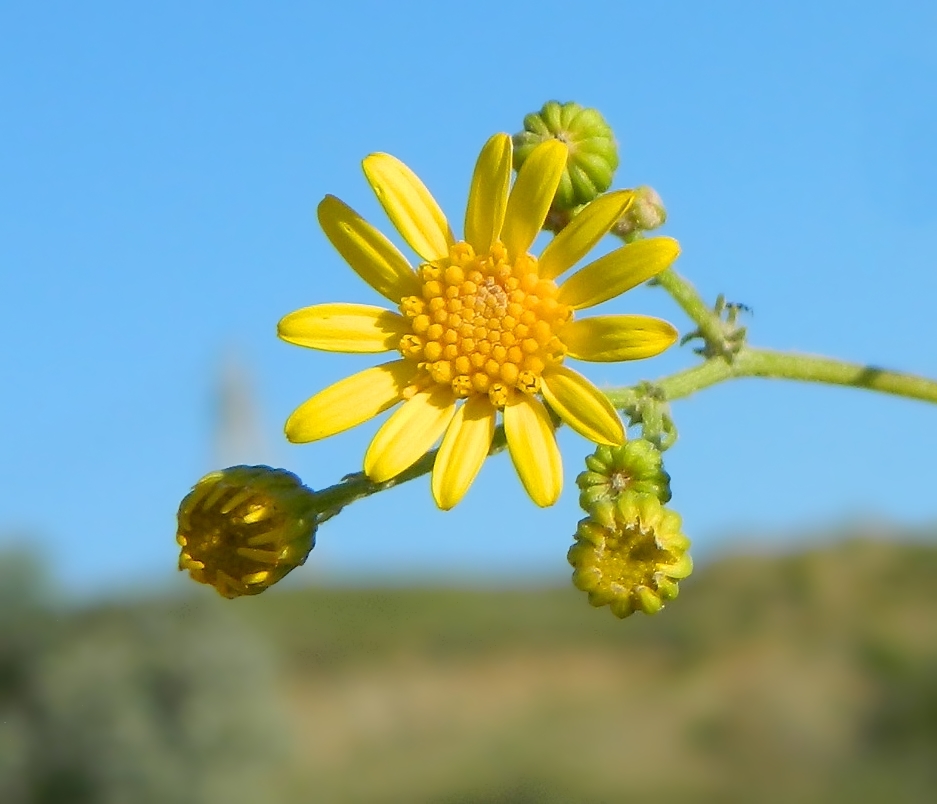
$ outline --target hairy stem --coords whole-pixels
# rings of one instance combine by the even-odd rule
[[[724,331],[719,316],[712,307],[706,304],[695,287],[672,268],[667,268],[656,276],[653,281],[669,293],[683,310],[697,326],[699,333],[708,344],[721,344],[724,338]]]
[[[876,391],[937,404],[937,381],[909,374],[817,356],[788,353],[742,346],[732,357],[712,357],[694,367],[665,377],[651,384],[666,402],[687,397],[706,388],[728,380],[749,377],[771,378],[838,385]],[[315,493],[315,503],[319,524],[329,519],[350,503],[429,473],[434,466],[437,450],[429,452],[401,474],[380,484],[372,481],[362,472],[351,474],[338,483]],[[636,388],[620,388],[604,391],[614,406],[622,409],[634,401]],[[489,454],[500,452],[507,446],[503,428],[499,426],[496,431]],[[695,301],[687,295],[689,306],[703,305],[697,294]],[[678,287],[683,291],[687,286],[678,276]]]
[[[680,399],[723,381],[747,377],[771,378],[839,385],[876,391],[937,404],[937,382],[919,376],[818,356],[779,352],[771,350],[742,347],[733,359],[713,358],[697,366],[661,379],[653,383],[667,401]],[[616,407],[623,403],[631,389],[615,389],[605,392]]]
[[[355,501],[429,473],[433,468],[438,450],[431,450],[405,471],[391,479],[380,483],[373,482],[362,471],[348,475],[340,482],[314,493],[316,509],[320,512],[317,520],[320,524],[339,513],[343,507]],[[506,439],[502,425],[496,428],[488,455],[493,455],[503,450],[506,446]]]

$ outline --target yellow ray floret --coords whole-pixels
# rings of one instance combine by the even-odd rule
[[[396,348],[401,338],[409,329],[406,319],[399,314],[377,307],[353,304],[334,303],[307,307],[285,316],[278,324],[278,336],[289,343],[325,351],[371,353],[389,351]]]
[[[365,455],[364,468],[369,477],[378,482],[390,479],[409,467],[432,447],[444,433],[456,410],[456,400],[450,389],[441,385],[437,385],[428,390],[418,392],[388,419],[374,437]]]
[[[405,240],[421,258],[428,261],[444,258],[454,239],[444,214],[425,186],[407,166],[390,155],[378,153],[367,157],[363,163],[364,172],[379,201],[389,216],[395,227]]]
[[[578,310],[597,305],[628,291],[654,276],[673,262],[679,254],[679,245],[674,239],[665,237],[656,237],[638,241],[622,247],[594,261],[569,277],[561,286],[558,300]]]
[[[570,322],[562,331],[562,339],[567,348],[567,356],[582,360],[596,362],[612,362],[641,359],[656,356],[675,343],[679,333],[670,323],[653,317],[637,315],[607,315],[592,317]]]
[[[430,484],[435,501],[444,510],[457,505],[471,485],[489,451],[498,417],[503,419],[508,448],[522,485],[537,505],[553,505],[562,490],[562,468],[552,420],[542,400],[570,427],[596,443],[621,444],[626,436],[622,422],[605,395],[584,377],[563,364],[567,356],[590,361],[632,360],[658,354],[673,343],[677,333],[668,323],[644,316],[604,316],[574,321],[574,312],[609,300],[669,267],[680,250],[671,238],[655,238],[626,245],[578,270],[559,285],[555,280],[589,252],[634,202],[630,190],[605,194],[586,206],[537,258],[528,252],[542,227],[566,165],[568,147],[555,139],[543,143],[526,159],[511,188],[512,145],[509,135],[497,134],[486,143],[475,167],[465,215],[465,240],[458,241],[432,195],[408,167],[388,154],[373,154],[363,161],[366,177],[399,234],[421,259],[415,269],[387,238],[336,197],[327,196],[319,206],[318,217],[329,240],[361,278],[398,307],[394,310],[355,304],[327,303],[304,308],[281,319],[278,335],[290,343],[327,351],[368,353],[397,350],[402,358],[359,373],[324,389],[294,411],[286,425],[287,438],[297,443],[318,440],[352,427],[404,402],[378,431],[365,454],[364,471],[379,483],[404,471],[441,440]]]
[[[416,367],[404,360],[398,360],[362,371],[328,387],[311,398],[294,411],[287,421],[285,430],[288,440],[297,443],[311,442],[342,432],[372,418],[397,403],[416,372]]]
[[[580,374],[562,365],[549,367],[543,375],[541,389],[544,397],[554,411],[573,429],[595,444],[621,445],[625,439],[623,424],[607,397]]]
[[[611,228],[625,213],[634,201],[634,193],[630,190],[622,190],[600,196],[590,203],[588,215],[578,215],[547,245],[540,257],[540,277],[548,279],[553,279],[565,272],[579,261],[608,233]]]
[[[510,455],[523,485],[531,498],[538,506],[545,507],[554,504],[558,499],[562,490],[562,468],[560,454],[553,432],[553,425],[545,408],[535,397],[516,393],[504,408],[504,426]]]
[[[448,510],[461,500],[480,469],[491,444],[495,428],[497,410],[485,396],[476,395],[467,399],[458,409],[443,439],[437,456],[432,479],[432,492],[440,508]]]
[[[496,135],[489,140],[483,148],[476,165],[470,189],[465,218],[465,239],[477,253],[485,253],[500,239],[509,191],[512,156],[511,139]]]

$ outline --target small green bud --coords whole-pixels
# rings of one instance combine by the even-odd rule
[[[598,446],[595,452],[586,458],[587,471],[581,473],[575,480],[580,489],[580,506],[603,524],[607,521],[607,515],[598,515],[596,508],[606,502],[615,502],[623,492],[644,493],[654,495],[664,504],[671,500],[670,475],[663,469],[661,453],[651,442],[643,439],[634,439],[620,446]]]
[[[657,613],[678,594],[678,581],[690,575],[693,564],[687,551],[691,543],[681,531],[681,520],[678,514],[664,507],[655,495],[626,491],[619,495],[614,504],[604,500],[600,507],[604,521],[599,522],[591,516],[581,520],[567,557],[574,570],[572,578],[575,586],[588,594],[590,604],[597,607],[607,605],[615,616],[623,618],[639,610],[647,614]],[[610,514],[611,524],[605,523]]]
[[[305,487],[297,476],[285,470],[261,466],[235,466],[209,474],[201,479],[181,502],[178,513],[177,543],[181,546],[179,570],[187,570],[194,580],[213,586],[223,596],[229,598],[260,593],[280,580],[293,569],[303,564],[314,545],[317,522],[314,493]]]
[[[573,102],[563,103],[548,101],[538,113],[528,114],[524,119],[524,130],[513,136],[515,170],[519,169],[536,146],[547,139],[554,138],[566,143],[569,148],[567,165],[552,206],[556,210],[569,210],[587,203],[610,187],[619,162],[617,145],[611,128],[597,110],[583,107]]]
[[[667,214],[661,198],[655,190],[648,186],[639,186],[633,191],[635,195],[634,201],[622,217],[612,228],[612,233],[630,243],[644,233],[658,228],[666,222]]]

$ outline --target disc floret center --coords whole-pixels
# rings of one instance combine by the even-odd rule
[[[524,253],[511,261],[502,243],[495,243],[487,254],[477,255],[469,243],[461,241],[451,246],[448,259],[422,264],[417,272],[422,285],[422,295],[404,297],[399,308],[409,321],[411,332],[401,337],[400,350],[403,356],[418,363],[421,373],[409,394],[432,383],[449,385],[458,398],[486,394],[494,406],[502,409],[516,390],[537,394],[544,369],[562,362],[566,350],[558,336],[559,329],[572,318],[572,307],[558,303],[556,282],[539,277],[536,257]]]

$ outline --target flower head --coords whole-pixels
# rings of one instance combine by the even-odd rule
[[[365,473],[380,483],[405,470],[442,439],[432,475],[432,492],[439,508],[450,509],[465,495],[488,453],[498,417],[502,416],[510,455],[526,491],[538,506],[552,505],[559,496],[562,484],[561,460],[544,400],[561,420],[593,442],[612,445],[624,442],[624,426],[606,396],[564,362],[567,357],[590,361],[620,361],[655,356],[676,341],[676,330],[666,321],[639,315],[608,315],[574,321],[574,312],[603,303],[657,274],[675,260],[680,248],[671,238],[651,238],[622,247],[590,263],[559,284],[555,280],[574,265],[609,231],[633,200],[630,191],[612,192],[593,200],[537,257],[528,252],[543,224],[566,166],[568,147],[554,138],[539,144],[526,159],[511,188],[512,142],[507,134],[497,134],[486,143],[476,164],[466,211],[464,240],[456,240],[447,220],[427,189],[407,166],[388,154],[372,154],[363,161],[365,176],[397,230],[421,260],[416,270],[388,239],[337,198],[328,195],[319,205],[318,217],[325,234],[353,269],[397,310],[354,304],[321,304],[296,311],[280,320],[278,335],[289,343],[328,351],[370,353],[398,351],[398,358],[346,378],[315,395],[294,411],[284,427],[291,442],[309,442],[344,431],[402,402],[373,438],[364,458]]]
[[[298,477],[287,471],[263,466],[236,466],[209,474],[200,480],[179,506],[177,541],[181,548],[179,570],[188,570],[193,580],[214,586],[221,595],[228,598],[258,594],[277,582],[293,569],[303,564],[314,545],[317,524],[312,492],[304,487]]]
[[[692,562],[688,553],[689,541],[681,531],[681,521],[678,514],[663,507],[655,495],[626,492],[613,501],[599,506],[593,515],[580,521],[575,537],[576,541],[568,553],[568,561],[574,567],[573,582],[576,587],[588,593],[590,603],[596,607],[607,605],[617,617],[624,618],[638,610],[651,614],[658,612],[666,602],[678,595],[678,582],[692,572]]]

